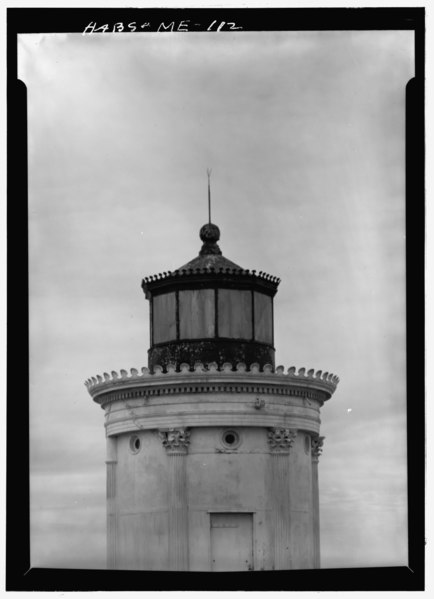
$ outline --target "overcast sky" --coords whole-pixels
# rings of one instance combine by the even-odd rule
[[[28,87],[29,133],[29,178],[31,453],[32,567],[105,567],[105,445],[103,412],[88,396],[83,380],[98,373],[146,365],[149,342],[148,305],[140,288],[141,277],[176,268],[196,256],[200,248],[199,229],[207,220],[206,167],[212,167],[213,220],[221,229],[220,246],[225,256],[245,268],[263,270],[282,279],[275,301],[276,364],[328,370],[341,378],[336,394],[322,409],[322,432],[326,439],[320,465],[322,567],[407,564],[406,469],[404,159],[405,85],[414,74],[413,31],[323,32],[59,35],[24,35],[19,38],[20,77]]]

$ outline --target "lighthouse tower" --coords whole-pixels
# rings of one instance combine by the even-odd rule
[[[333,395],[339,378],[327,372],[275,366],[273,302],[280,280],[261,272],[245,270],[224,257],[219,247],[220,230],[210,222],[200,229],[202,245],[198,256],[177,270],[145,278],[141,284],[150,308],[150,344],[147,367],[93,377],[85,383],[93,400],[104,409],[107,444],[107,525],[108,568],[117,569],[201,571],[280,570],[315,568],[320,567],[318,461],[323,442],[320,432],[320,407]]]

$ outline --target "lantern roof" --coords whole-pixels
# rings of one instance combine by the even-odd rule
[[[199,235],[203,243],[203,244],[198,256],[179,268],[178,270],[201,269],[209,269],[213,268],[217,271],[221,268],[225,269],[228,268],[232,269],[243,270],[242,267],[224,257],[217,242],[220,238],[220,231],[217,225],[211,223],[207,223],[201,227]]]
[[[168,292],[175,288],[198,285],[202,288],[205,282],[213,285],[234,286],[238,288],[255,288],[272,296],[276,293],[280,279],[260,271],[244,269],[239,265],[224,257],[217,242],[220,238],[220,231],[216,224],[206,223],[200,230],[200,238],[203,243],[199,255],[187,263],[173,271],[166,271],[157,275],[146,277],[142,280],[142,288],[147,298],[152,293]]]

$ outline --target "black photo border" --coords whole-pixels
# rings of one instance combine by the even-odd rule
[[[425,472],[424,279],[424,243],[425,227],[424,204],[425,155],[424,146],[425,8],[97,8],[23,8],[7,9],[7,326],[7,400],[6,591],[149,591],[153,590],[356,591],[411,591],[424,590]],[[28,426],[29,422],[29,337],[28,318],[29,296],[28,279],[27,132],[26,87],[17,77],[17,36],[22,33],[47,33],[82,32],[88,23],[150,22],[149,31],[157,31],[158,24],[183,21],[199,24],[205,30],[213,21],[237,24],[243,31],[344,30],[413,30],[415,34],[415,77],[408,82],[406,90],[406,246],[407,326],[407,418],[409,567],[354,568],[233,573],[154,572],[33,568],[30,563]],[[20,443],[16,443],[17,423],[21,424]]]

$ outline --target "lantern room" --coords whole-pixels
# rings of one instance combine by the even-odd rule
[[[158,364],[165,369],[169,363],[175,364],[178,370],[181,363],[188,363],[191,369],[198,360],[207,363],[215,362],[220,367],[226,362],[257,363],[261,366],[269,363],[274,367],[273,299],[280,279],[260,272],[246,270],[224,257],[217,243],[220,237],[220,230],[215,224],[207,223],[200,229],[200,237],[203,243],[199,256],[176,270],[145,278],[142,282],[142,288],[150,304],[150,348],[148,352],[148,363],[151,370]]]

